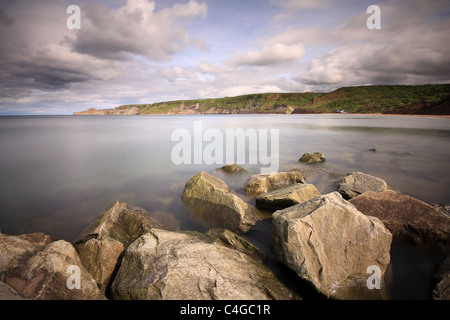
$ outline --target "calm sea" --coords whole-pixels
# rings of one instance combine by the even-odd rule
[[[173,130],[186,128],[191,134],[194,142],[194,123],[201,123],[203,130],[216,129],[224,133],[226,129],[279,130],[279,171],[297,168],[318,168],[323,170],[321,174],[312,175],[311,179],[322,193],[331,192],[334,186],[330,181],[329,172],[361,171],[384,179],[391,187],[429,203],[450,203],[450,119],[421,117],[338,115],[241,115],[177,116],[0,116],[0,231],[6,234],[41,232],[51,235],[55,239],[73,240],[107,207],[115,200],[121,200],[151,211],[161,211],[178,219],[182,229],[200,229],[188,219],[180,197],[186,181],[199,171],[207,171],[220,177],[244,197],[242,187],[251,173],[259,173],[261,165],[242,164],[250,173],[246,175],[232,176],[216,171],[220,164],[172,164],[171,151],[178,142],[170,141]],[[392,258],[394,262],[400,256],[397,266],[407,270],[398,272],[410,274],[409,265],[424,260],[429,274],[432,267],[427,257],[414,251],[409,255],[404,252]],[[327,158],[326,163],[314,166],[299,163],[298,160],[304,152],[323,152]],[[424,289],[417,289],[411,298],[424,298]],[[408,293],[394,290],[393,297],[408,298]],[[397,281],[409,282],[403,278]]]

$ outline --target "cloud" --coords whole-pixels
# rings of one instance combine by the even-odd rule
[[[277,43],[269,46],[265,46],[259,51],[248,51],[247,53],[235,55],[228,63],[233,66],[270,66],[284,63],[289,62],[294,62],[302,58],[305,54],[305,50],[303,44],[298,44],[288,45],[280,43]]]
[[[443,44],[448,42],[448,31],[450,27],[449,13],[444,14],[443,1],[430,1],[426,2],[412,1],[407,5],[403,2],[391,1],[381,6],[382,18],[382,30],[369,30],[364,26],[368,15],[363,12],[347,19],[338,28],[328,31],[313,27],[287,31],[271,37],[266,43],[273,43],[281,41],[288,43],[303,42],[307,48],[329,48],[326,53],[313,57],[306,66],[306,71],[294,78],[299,84],[312,85],[318,90],[325,88],[367,84],[413,84],[440,83],[450,81],[450,47]]]
[[[201,3],[191,0],[185,4],[176,4],[170,7],[155,12],[155,2],[150,2],[146,0],[128,0],[125,5],[115,10],[108,9],[105,5],[97,4],[88,4],[83,9],[83,25],[74,43],[74,49],[79,52],[101,58],[122,60],[127,58],[130,53],[144,56],[152,60],[166,60],[176,53],[180,51],[187,45],[201,45],[198,40],[190,38],[188,32],[181,22],[186,20],[205,17],[207,13],[207,7],[205,3]]]
[[[100,4],[80,5],[82,14],[81,30],[67,30],[66,21],[69,16],[66,11],[70,1],[35,0],[32,7],[26,0],[17,0],[3,3],[0,9],[0,80],[0,105],[16,105],[20,102],[28,104],[37,103],[40,99],[46,103],[56,103],[58,99],[68,104],[67,100],[78,101],[68,90],[80,90],[86,99],[92,99],[89,90],[96,91],[100,84],[106,94],[110,95],[108,88],[120,76],[126,78],[133,65],[128,63],[139,60],[138,55],[154,60],[168,59],[189,45],[199,46],[204,45],[200,39],[191,39],[186,26],[189,21],[207,16],[206,4],[191,0],[183,4],[177,4],[156,10],[155,3],[145,0],[128,0],[126,4],[112,9]],[[126,85],[133,87],[134,75]],[[60,98],[53,100],[45,100],[50,96]],[[151,81],[147,78],[141,80],[148,84]],[[146,64],[138,65],[142,68],[149,68]],[[52,91],[61,94],[51,95]],[[157,76],[164,78],[164,73]],[[175,73],[181,70],[174,68]]]
[[[284,9],[293,10],[308,10],[323,9],[332,5],[333,1],[334,0],[323,0],[319,1],[315,0],[270,0],[270,3],[276,6],[278,6]]]

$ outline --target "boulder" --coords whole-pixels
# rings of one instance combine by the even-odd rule
[[[299,162],[312,163],[321,163],[326,161],[326,157],[321,153],[320,152],[317,152],[313,153],[307,153],[303,154],[301,158],[300,157]]]
[[[27,234],[16,236],[5,235],[0,233],[0,272],[6,271],[10,267],[19,264],[19,260],[25,255],[29,257],[35,254],[40,250],[41,250],[47,245],[52,242],[51,238],[47,235],[40,233],[35,233]]]
[[[0,300],[29,300],[19,295],[16,290],[9,286],[5,283],[0,281]]]
[[[368,191],[381,192],[389,190],[385,181],[381,179],[364,173],[358,172],[354,172],[345,177],[340,184],[338,188],[338,192],[346,199],[350,199]]]
[[[162,220],[161,214],[153,214],[144,209],[120,201],[116,201],[101,214],[78,238],[74,243],[83,265],[91,274],[101,290],[105,292],[114,271],[122,253],[131,243],[149,229],[153,227],[157,227],[165,229],[178,228],[178,224],[173,223],[169,218],[168,223],[159,222]]]
[[[440,267],[435,277],[437,284],[434,289],[433,292],[433,299],[436,300],[450,300],[450,256],[445,259],[445,260]]]
[[[13,294],[17,293],[22,297],[35,300],[102,300],[107,299],[100,291],[92,277],[83,267],[76,251],[70,243],[62,240],[48,243],[49,236],[44,237],[37,234],[17,236],[1,235],[2,239],[2,252],[6,252],[7,258],[2,259],[2,280],[8,285],[7,289]],[[78,268],[80,279],[80,288],[69,288],[68,283],[72,274],[68,272],[69,268]],[[8,289],[10,288],[14,289],[14,291]],[[3,289],[6,290],[4,285]]]
[[[364,296],[355,296],[355,292],[365,291],[367,296],[380,298],[381,290],[370,291],[366,286],[367,272],[368,267],[375,266],[379,268],[381,277],[384,277],[384,273],[390,261],[390,250],[392,235],[378,218],[366,216],[360,212],[351,204],[342,198],[339,193],[334,192],[273,213],[273,246],[277,259],[293,270],[303,279],[310,283],[320,292],[328,297],[337,299],[360,298],[368,298]]]
[[[445,247],[450,247],[450,218],[434,207],[412,197],[389,191],[379,193],[375,192],[367,192],[357,197],[349,200],[358,210],[367,215],[379,218],[395,237],[404,240],[416,243],[421,243],[436,244]]]
[[[444,214],[449,217],[450,217],[450,205],[447,204],[433,203],[431,205],[436,208]]]
[[[314,185],[310,184],[297,184],[277,189],[260,195],[256,197],[256,204],[257,208],[267,210],[274,211],[283,209],[306,201],[317,197],[321,195]]]
[[[212,241],[216,241],[226,246],[242,252],[261,262],[268,258],[264,252],[259,248],[248,241],[240,235],[236,234],[236,233],[226,229],[215,228],[208,231],[206,235],[210,237]]]
[[[218,169],[221,170],[227,173],[242,173],[247,172],[247,170],[240,166],[236,164],[228,164],[224,166]]]
[[[302,183],[306,183],[302,172],[298,171],[290,171],[288,172],[281,172],[269,174],[260,174],[252,175],[248,181],[245,188],[248,195],[259,195],[281,187],[293,184]]]
[[[228,185],[220,179],[205,172],[200,172],[191,178],[186,184],[182,195],[182,199],[186,205],[193,219],[203,227],[207,229],[218,227],[240,232],[247,232],[256,222],[262,218],[261,214],[257,209],[243,201],[238,195],[234,194]]]
[[[264,265],[238,250],[235,250],[215,241],[211,242],[210,238],[203,234],[192,232],[175,232],[156,229],[152,229],[138,239],[128,247],[117,275],[112,285],[113,299],[124,300],[240,300],[280,299],[284,300],[293,299],[294,295],[283,285],[274,276]]]

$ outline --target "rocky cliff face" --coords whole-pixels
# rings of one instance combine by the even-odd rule
[[[140,108],[139,107],[135,107],[125,108],[117,107],[119,108],[109,109],[105,109],[99,110],[95,108],[92,108],[85,111],[79,112],[74,112],[73,115],[138,115],[139,113]]]

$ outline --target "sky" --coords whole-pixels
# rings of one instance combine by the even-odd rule
[[[0,0],[0,115],[19,114],[67,114],[92,108],[113,108],[125,104],[138,104],[177,100],[226,97],[262,92],[329,92],[341,87],[362,85],[450,83],[450,1],[446,0],[340,0],[130,0],[126,1],[112,0],[87,1],[83,0]],[[66,12],[71,4],[80,7],[80,29],[68,28],[68,21],[73,22],[73,11]],[[379,7],[380,29],[369,29],[366,22],[375,18],[373,11],[366,12],[371,4]]]

